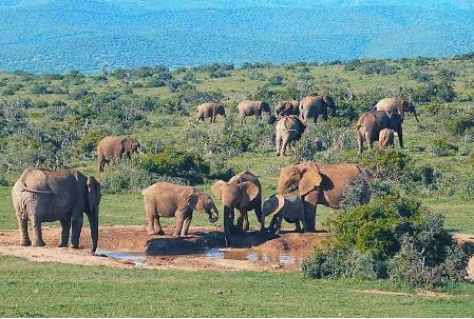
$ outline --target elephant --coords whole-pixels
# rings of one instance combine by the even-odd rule
[[[209,222],[214,223],[218,220],[219,212],[212,199],[208,194],[202,192],[191,186],[181,185],[165,182],[158,182],[141,191],[144,199],[146,216],[148,224],[146,232],[150,235],[164,235],[160,222],[160,217],[168,218],[175,217],[176,221],[173,237],[187,236],[192,218],[193,211],[196,210],[203,214],[207,214]]]
[[[245,100],[238,104],[237,108],[241,122],[242,124],[246,122],[246,117],[254,115],[259,119],[263,118],[262,117],[262,112],[271,113],[270,107],[268,103],[263,101],[247,100]]]
[[[345,192],[350,187],[357,182],[366,184],[372,176],[372,173],[357,164],[349,163],[320,163],[308,161],[309,162],[291,164],[283,168],[280,173],[277,189],[277,194],[285,196],[293,192],[298,191],[299,195],[303,201],[307,226],[306,232],[316,232],[316,212],[317,204],[321,204],[330,208],[339,209]],[[362,197],[362,202],[365,203],[369,201],[371,195],[369,190],[366,187]]]
[[[300,139],[306,128],[306,124],[296,116],[292,115],[293,116],[284,116],[279,118],[276,125],[276,136],[275,140],[276,146],[276,153],[280,156],[287,155],[287,150],[292,142]]]
[[[142,148],[140,144],[135,138],[127,137],[111,136],[107,136],[100,141],[97,147],[97,155],[98,157],[97,168],[99,172],[103,172],[105,164],[111,161],[119,161],[125,153],[127,159],[131,160],[132,153],[136,152],[143,153]]]
[[[299,105],[300,101],[298,100],[288,100],[286,101],[280,101],[276,104],[275,109],[276,113],[278,116],[291,115],[299,115]]]
[[[401,115],[402,124],[404,119],[404,113],[409,112],[413,113],[418,123],[419,121],[415,108],[415,104],[411,101],[405,100],[401,98],[384,98],[379,101],[374,107],[376,111],[397,112]]]
[[[264,223],[264,217],[262,214],[262,188],[259,180],[255,175],[248,171],[244,171],[235,175],[227,182],[220,180],[216,181],[211,187],[212,193],[221,200],[224,206],[224,227],[226,242],[230,243],[230,235],[234,233],[248,231],[249,225],[247,212],[253,209],[258,219],[260,233],[265,232]],[[237,224],[234,226],[234,210],[238,209]]]
[[[379,134],[378,145],[379,149],[382,150],[387,147],[394,147],[394,132],[392,129],[386,128],[387,129],[382,129]]]
[[[304,206],[302,199],[299,197],[291,197],[275,194],[264,201],[262,211],[266,217],[273,216],[270,224],[268,228],[269,233],[278,234],[281,229],[281,224],[284,217],[286,221],[296,223],[296,231],[301,232],[300,224],[300,220],[303,224],[303,232],[309,228],[306,222]]]
[[[59,247],[68,247],[70,232],[72,248],[79,248],[79,239],[83,224],[83,212],[87,215],[90,224],[92,245],[90,253],[95,254],[98,240],[98,222],[99,206],[101,195],[101,185],[93,176],[87,177],[80,172],[74,169],[56,171],[34,168],[26,168],[12,188],[12,199],[19,225],[22,246],[30,246],[31,242],[28,233],[28,220],[31,221],[34,232],[33,246],[44,246],[45,244],[42,238],[41,223],[60,220],[61,230]]]
[[[328,120],[328,115],[327,111],[328,107],[332,109],[332,116],[334,116],[336,111],[336,106],[334,101],[330,96],[325,95],[323,96],[307,96],[303,98],[300,102],[299,107],[300,118],[305,122],[307,122],[309,118],[313,117],[315,124],[320,114],[322,115],[324,120]]]
[[[277,121],[277,117],[275,115],[265,114],[263,115],[262,116],[262,121],[267,124],[271,125],[275,123]]]
[[[197,118],[198,122],[200,120],[204,121],[205,116],[210,118],[210,123],[214,123],[216,122],[216,118],[218,114],[224,116],[222,117],[226,117],[225,109],[224,109],[223,105],[222,105],[218,103],[204,103],[197,106]]]
[[[380,131],[387,128],[394,130],[398,136],[400,147],[403,148],[403,137],[401,116],[396,112],[389,113],[382,111],[369,111],[371,112],[366,112],[361,115],[356,125],[356,134],[359,154],[362,154],[364,141],[368,142],[368,148],[372,149],[374,141],[378,140],[379,138]]]

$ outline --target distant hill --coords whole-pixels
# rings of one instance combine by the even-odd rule
[[[440,57],[474,51],[474,4],[470,1],[455,0],[427,1],[393,0],[380,1],[372,0],[266,0],[216,1],[101,0],[66,1],[53,0],[2,0],[0,7],[0,70],[8,71],[21,70],[38,73],[43,72],[64,73],[74,69],[86,73],[95,73],[104,70],[162,64],[171,67],[188,66],[218,62],[241,64],[245,62],[267,62],[278,63],[302,61],[316,62],[343,61],[358,58],[396,58],[421,56]]]

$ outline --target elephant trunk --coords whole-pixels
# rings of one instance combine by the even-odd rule
[[[419,120],[417,116],[416,110],[414,108],[413,111],[416,121],[419,122]]]
[[[90,225],[91,237],[92,243],[91,250],[91,254],[95,254],[97,248],[98,240],[98,212],[96,211],[88,215],[88,217]]]
[[[208,217],[208,221],[211,223],[215,223],[218,219],[218,211],[216,207],[214,207],[207,211]]]

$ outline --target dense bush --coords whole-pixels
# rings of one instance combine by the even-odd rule
[[[430,212],[416,201],[392,192],[382,197],[377,197],[370,204],[357,206],[328,221],[328,225],[334,237],[333,241],[327,251],[317,252],[314,257],[304,262],[302,268],[306,276],[313,278],[329,278],[354,277],[370,279],[377,278],[386,278],[416,286],[438,286],[451,282],[465,281],[467,263],[472,252],[470,246],[465,245],[460,248],[450,235],[443,227],[443,217]]]

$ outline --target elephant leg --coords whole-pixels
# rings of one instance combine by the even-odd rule
[[[403,138],[403,134],[402,127],[400,126],[398,131],[397,132],[398,137],[399,141],[400,148],[404,149]]]
[[[280,156],[285,156],[289,154],[287,154],[288,144],[288,136],[284,136],[283,138],[280,154]]]
[[[59,247],[67,247],[68,245],[70,232],[71,226],[71,220],[69,219],[63,219],[65,220],[60,220],[61,227],[61,231],[60,242],[58,246]]]
[[[275,232],[273,233],[277,234],[280,234],[281,230],[281,226],[283,218],[283,214],[277,214],[279,215],[275,216],[276,217]]]
[[[316,232],[316,227],[315,229],[316,223],[316,205],[311,203],[312,202],[304,201],[304,219],[306,222],[307,228],[304,230],[307,232]]]
[[[238,217],[237,215],[236,231],[240,233],[248,231],[249,227],[248,220],[248,215],[246,210],[238,210],[239,212]]]
[[[293,231],[298,232],[302,232],[300,220],[298,219],[296,219],[295,222],[295,230]]]
[[[163,235],[165,234],[162,228],[160,221],[160,217],[158,215],[153,218],[153,222],[155,233],[153,233],[159,235]]]
[[[20,217],[18,217],[18,220],[21,238],[20,245],[23,246],[29,246],[31,245],[31,241],[28,234],[27,223],[28,223],[28,219]]]
[[[371,150],[373,147],[373,141],[371,137],[371,134],[367,133],[365,135],[365,141],[367,142],[367,146],[368,150]]]
[[[268,228],[268,232],[274,234],[276,233],[276,229],[275,226],[276,228],[277,215],[275,215],[273,216]]]
[[[83,224],[83,216],[82,212],[74,214],[73,215],[73,216],[71,224],[71,244],[72,248],[77,249],[79,248],[79,241],[82,228]]]
[[[275,144],[276,148],[276,152],[277,156],[280,156],[282,139],[281,136],[277,135],[276,137]]]
[[[192,212],[188,217],[184,219],[183,229],[181,235],[183,236],[187,236],[188,234],[189,229],[191,221],[192,221]]]
[[[254,211],[256,215],[257,219],[257,221],[259,224],[259,233],[261,234],[265,233],[265,217],[260,207],[262,207],[262,206],[260,203]]]
[[[43,240],[42,241],[42,236],[41,221],[35,216],[32,221],[33,225],[34,234],[35,238],[34,242],[34,246],[45,246],[45,244]]]
[[[175,228],[172,235],[174,237],[180,237],[180,236],[182,232],[185,219],[183,216],[184,216],[184,213],[176,213],[176,219]]]
[[[299,229],[300,227],[300,221],[301,221],[303,225],[303,229],[298,230],[296,231],[303,232],[303,233],[308,231],[309,229],[309,225],[308,225],[306,220],[305,215],[303,212],[297,221],[296,224]]]

